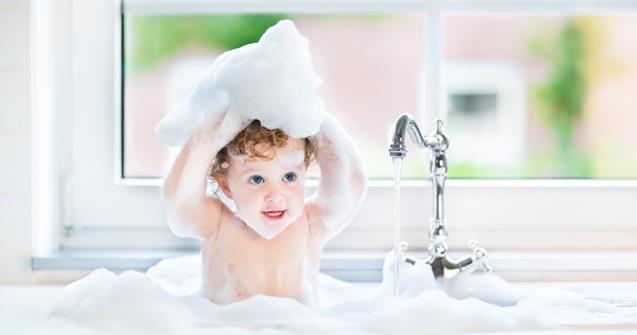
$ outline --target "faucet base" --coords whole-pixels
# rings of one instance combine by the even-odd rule
[[[478,244],[473,240],[469,242],[469,246],[472,250],[472,254],[459,259],[452,259],[446,255],[440,256],[435,254],[421,260],[407,254],[408,245],[405,241],[400,244],[400,254],[402,260],[412,265],[416,265],[420,263],[425,263],[431,266],[435,279],[441,278],[450,279],[462,272],[466,274],[474,272],[491,272],[492,268],[487,263],[488,254],[484,248],[478,246]]]

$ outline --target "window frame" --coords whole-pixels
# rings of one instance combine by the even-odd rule
[[[631,208],[637,201],[637,180],[562,180],[556,179],[512,180],[447,180],[446,189],[451,248],[462,248],[471,234],[483,230],[495,231],[495,237],[485,244],[497,250],[531,251],[535,248],[554,251],[603,250],[614,252],[634,252],[636,248],[625,238],[637,235],[637,212]],[[256,0],[194,0],[182,1],[160,0],[113,0],[112,5],[113,67],[112,80],[113,92],[104,92],[113,103],[112,146],[114,175],[108,176],[118,193],[158,193],[161,179],[122,179],[122,160],[123,155],[122,122],[122,19],[124,13],[149,14],[186,13],[186,8],[207,13],[265,13],[276,12],[321,13],[422,12],[426,15],[426,84],[425,97],[427,110],[440,112],[444,101],[441,81],[443,40],[443,15],[447,12],[554,12],[578,14],[616,13],[619,9],[637,12],[637,4],[627,0],[600,2],[589,0],[531,0],[511,2],[503,0],[302,0],[292,0],[264,2]],[[76,196],[63,187],[60,197],[65,211],[59,221],[61,236],[56,250],[132,250],[164,249],[179,250],[195,250],[197,243],[174,238],[165,227],[79,226],[74,222],[69,198]],[[366,201],[352,226],[328,245],[327,251],[360,251],[361,241],[371,242],[374,247],[368,251],[390,250],[392,241],[391,230],[393,185],[391,180],[371,180]],[[428,180],[402,181],[402,222],[401,230],[416,250],[425,247],[431,201],[431,184]],[[547,237],[546,241],[529,242],[518,248],[509,243],[511,234]],[[74,57],[78,57],[82,39],[75,36],[80,28],[76,26],[70,33]],[[600,236],[590,249],[579,240],[568,237],[580,233],[588,237]],[[578,197],[584,203],[564,202],[559,210],[550,211],[551,205],[572,197]],[[82,88],[78,82],[73,82],[66,94],[76,97]],[[73,15],[81,15],[89,6],[75,3],[71,7]],[[84,63],[73,67],[74,78],[87,69]],[[420,127],[426,129],[439,114],[434,112]],[[149,233],[156,237],[154,241],[140,244]],[[478,210],[484,213],[493,213],[497,223],[488,215],[471,215]],[[596,222],[601,219],[612,221],[610,226],[601,226]],[[46,260],[46,253],[37,253],[36,260]],[[82,104],[75,101],[72,105],[75,114]],[[379,214],[376,209],[383,205],[388,210]],[[316,187],[316,183],[309,182],[309,193]],[[160,206],[160,201],[150,201],[149,206]],[[538,225],[532,223],[535,219],[547,220]],[[106,204],[99,211],[108,212]],[[533,205],[524,204],[520,197]],[[548,210],[547,216],[539,214]]]

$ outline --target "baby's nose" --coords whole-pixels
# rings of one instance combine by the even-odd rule
[[[281,193],[275,192],[277,193],[270,193],[266,195],[265,200],[266,202],[271,203],[278,203],[282,201],[283,199],[283,197]]]

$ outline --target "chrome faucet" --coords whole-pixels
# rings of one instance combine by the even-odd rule
[[[443,121],[436,120],[436,129],[426,136],[422,136],[419,127],[411,115],[403,113],[393,126],[393,136],[388,151],[392,159],[403,159],[407,153],[404,141],[406,130],[414,144],[421,148],[427,148],[431,150],[431,156],[429,164],[430,175],[432,179],[433,193],[433,212],[429,229],[429,237],[428,256],[423,260],[407,255],[408,246],[406,242],[401,242],[399,249],[401,260],[413,265],[424,263],[431,265],[435,278],[450,278],[461,272],[483,271],[488,272],[492,269],[485,263],[488,255],[485,249],[478,246],[477,242],[471,240],[468,245],[472,250],[472,254],[456,260],[447,256],[448,248],[446,241],[448,236],[444,206],[444,185],[448,170],[447,166],[446,151],[449,146],[448,138],[442,133]]]

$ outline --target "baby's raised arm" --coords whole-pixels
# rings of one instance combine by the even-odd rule
[[[187,142],[181,149],[164,181],[163,188],[163,196],[167,204],[169,227],[177,236],[204,239],[211,236],[216,231],[222,210],[224,205],[218,199],[206,196],[207,179],[209,168],[216,155],[242,128],[240,122],[232,117],[231,113],[224,113],[215,119],[208,121],[196,128]]]
[[[312,229],[326,241],[338,234],[348,225],[361,204],[367,188],[367,178],[362,160],[352,140],[337,120],[332,116],[327,114],[318,134],[311,139],[318,147],[316,158],[320,168],[320,177],[318,190],[308,203],[309,216]]]

